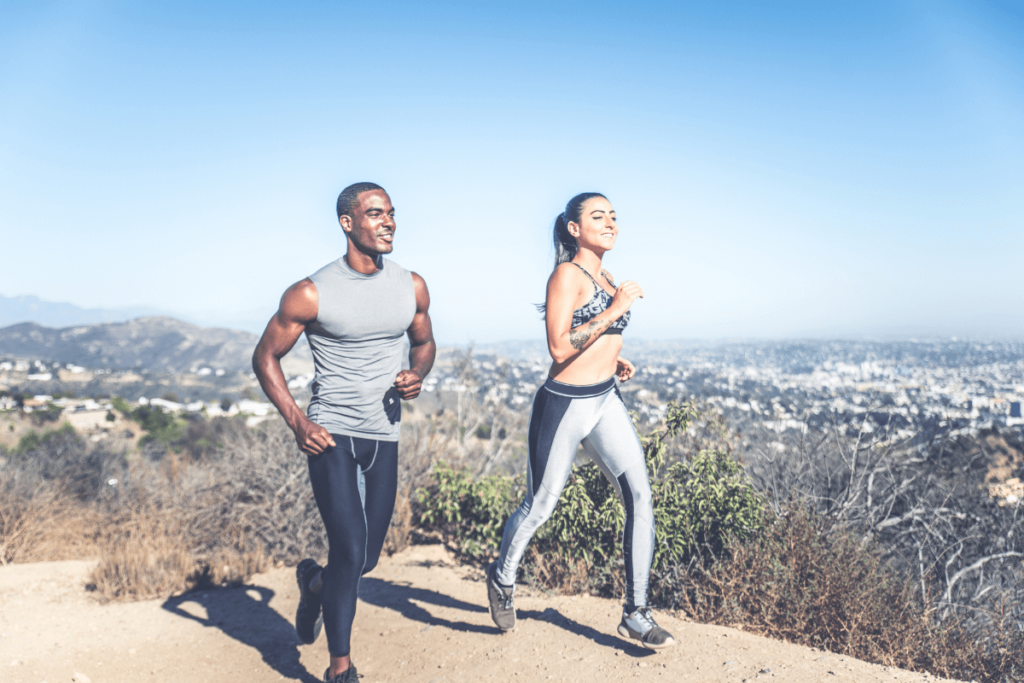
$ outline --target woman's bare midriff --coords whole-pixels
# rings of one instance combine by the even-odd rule
[[[605,334],[596,341],[580,355],[563,364],[553,363],[549,371],[549,376],[554,379],[565,384],[578,385],[587,385],[599,383],[614,375],[616,370],[616,362],[622,347],[622,336]]]

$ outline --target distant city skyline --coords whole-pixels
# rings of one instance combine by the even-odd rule
[[[541,338],[544,329],[535,309],[551,266],[550,226],[576,191],[602,190],[618,210],[622,234],[604,264],[619,279],[635,279],[645,290],[628,333],[638,339],[946,337],[1017,338],[1024,336],[1024,10],[1015,2],[905,2],[848,3],[518,3],[514,5],[379,3],[240,4],[7,3],[0,33],[0,296],[32,295],[85,308],[153,308],[211,325],[269,318],[283,289],[344,252],[333,208],[338,191],[352,181],[373,180],[391,192],[399,219],[393,260],[423,275],[430,287],[437,340],[445,344]]]

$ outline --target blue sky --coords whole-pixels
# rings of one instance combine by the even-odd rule
[[[535,310],[551,268],[550,223],[573,193],[594,190],[606,193],[619,213],[621,238],[604,263],[619,279],[633,279],[646,289],[628,332],[640,338],[919,336],[1024,337],[1024,4],[991,2],[475,3],[138,3],[82,2],[0,2],[0,292],[96,307],[148,306],[232,325],[269,318],[283,289],[344,253],[344,242],[333,211],[336,194],[351,181],[372,180],[389,189],[397,209],[396,261],[424,276],[431,288],[436,335],[447,344],[536,338],[544,332]]]

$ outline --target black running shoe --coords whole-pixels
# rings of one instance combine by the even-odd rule
[[[642,607],[630,614],[624,613],[618,629],[619,636],[638,640],[647,648],[656,650],[669,647],[675,644],[673,636],[666,630],[658,626],[652,617],[650,608]]]
[[[329,668],[325,670],[323,679],[324,683],[357,683],[358,676],[355,665],[350,663],[349,668],[332,678],[328,678]]]
[[[515,612],[513,602],[514,587],[506,589],[498,584],[496,575],[497,563],[493,562],[487,567],[486,578],[490,611],[493,620],[497,627],[505,632],[515,627]]]
[[[311,579],[322,569],[314,560],[306,558],[300,562],[296,570],[296,576],[300,595],[296,613],[295,628],[300,641],[305,644],[312,644],[320,634],[323,621],[322,616],[320,595],[312,591],[309,585]]]

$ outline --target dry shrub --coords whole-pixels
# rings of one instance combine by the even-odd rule
[[[181,517],[186,520],[193,545],[211,554],[216,548],[228,547],[232,534],[262,546],[268,556],[277,562],[295,564],[305,557],[324,557],[327,553],[326,537],[310,486],[306,456],[299,451],[292,433],[281,420],[271,420],[254,429],[241,431],[225,442],[216,460],[203,464],[193,464],[187,471],[177,505]]]
[[[410,488],[406,487],[397,491],[396,502],[384,545],[384,550],[389,556],[406,548],[410,543],[415,525]]]
[[[238,432],[223,446],[216,459],[196,462],[181,454],[171,454],[159,463],[139,461],[124,474],[125,482],[116,496],[103,502],[107,531],[100,549],[100,562],[92,575],[92,585],[102,601],[160,597],[202,586],[240,584],[268,566],[269,561],[294,562],[325,547],[306,473],[305,460],[275,424],[265,429]]]
[[[101,546],[100,561],[90,576],[89,589],[95,591],[102,602],[117,600],[137,600],[163,597],[200,587],[242,584],[254,574],[267,568],[267,558],[261,546],[241,540],[218,548],[208,557],[195,557],[183,533],[161,519],[154,511],[141,511],[119,527]]]
[[[32,431],[13,452],[0,451],[0,565],[12,562],[50,561],[81,558],[95,553],[100,519],[94,503],[109,472],[116,471],[124,455],[97,447],[90,448],[67,424],[57,429],[45,431],[42,436]]]
[[[824,533],[832,522],[798,504],[788,503],[760,537],[730,544],[719,561],[678,568],[658,579],[661,586],[674,586],[674,602],[683,613],[698,621],[724,625],[885,665],[946,676],[991,681],[1014,680],[1010,663],[1024,659],[1024,640],[1007,619],[1001,622],[1001,632],[989,631],[983,640],[972,635],[959,621],[937,623],[925,609],[913,583],[900,577],[884,563],[879,548],[845,533]]]
[[[186,588],[194,565],[192,557],[188,550],[182,529],[175,524],[175,520],[147,504],[122,511],[109,521],[109,530],[101,545],[100,560],[90,575],[89,589],[94,590],[102,601],[122,599],[143,599],[161,597]]]
[[[272,562],[293,565],[304,557],[323,558],[327,556],[327,541],[309,482],[306,457],[298,450],[292,433],[281,420],[270,420],[255,428],[221,433],[216,452],[205,452],[201,461],[193,459],[186,453],[167,453],[157,462],[141,459],[122,475],[124,482],[116,496],[103,501],[103,513],[109,530],[100,549],[101,561],[92,580],[101,600],[140,599],[167,595],[200,586],[242,583]],[[399,475],[400,488],[385,548],[390,554],[407,546],[415,529],[409,492],[435,455],[434,441],[424,432],[405,449]]]
[[[94,554],[98,516],[93,509],[83,505],[58,484],[33,481],[17,472],[0,470],[0,566],[10,563],[62,560]]]
[[[532,587],[548,592],[559,594],[590,594],[595,592],[610,593],[614,595],[623,595],[625,590],[624,575],[622,571],[609,571],[606,566],[594,566],[584,558],[574,559],[568,556],[542,551],[531,545],[527,549],[522,564],[524,572],[524,580]]]

